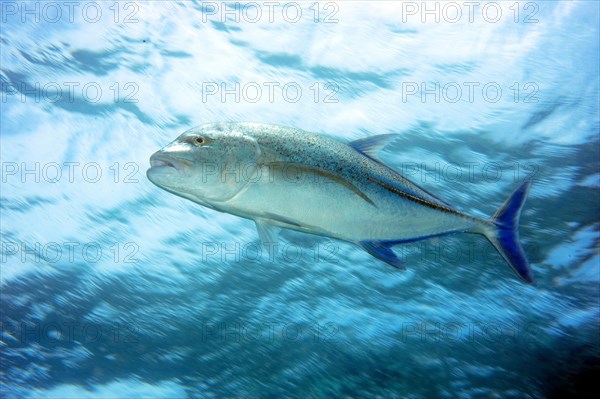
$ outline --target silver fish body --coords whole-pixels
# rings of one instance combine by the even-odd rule
[[[158,186],[202,205],[256,221],[262,241],[276,241],[276,231],[273,227],[284,228],[336,238],[358,244],[374,256],[398,268],[404,268],[391,248],[396,244],[460,232],[482,233],[498,250],[521,278],[532,284],[533,277],[525,255],[518,241],[518,217],[530,185],[527,181],[514,193],[492,219],[481,220],[462,213],[384,164],[378,157],[378,151],[396,137],[392,135],[375,136],[346,144],[327,137],[288,127],[250,123],[216,123],[190,129],[151,157],[151,167],[147,173],[149,179]]]

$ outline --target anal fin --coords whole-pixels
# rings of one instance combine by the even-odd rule
[[[363,241],[359,243],[368,253],[377,258],[401,270],[406,270],[400,259],[397,256],[391,248],[395,243],[387,243],[379,241]]]

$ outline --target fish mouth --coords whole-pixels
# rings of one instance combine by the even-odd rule
[[[161,152],[157,152],[150,157],[150,161],[151,169],[174,169],[178,171],[183,170],[185,166],[190,166],[190,162],[186,160],[180,159]]]

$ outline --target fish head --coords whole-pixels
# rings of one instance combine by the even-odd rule
[[[207,204],[223,202],[229,200],[242,190],[250,180],[246,177],[253,175],[257,168],[257,161],[260,154],[260,147],[252,137],[244,133],[239,126],[228,124],[211,124],[200,126],[186,131],[172,142],[152,155],[150,159],[151,168],[147,171],[147,178],[157,186],[175,194],[202,204]]]

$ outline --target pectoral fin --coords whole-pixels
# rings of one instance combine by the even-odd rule
[[[368,253],[377,258],[401,270],[405,270],[406,269],[401,262],[401,261],[393,251],[391,248],[393,244],[377,241],[364,241],[359,244],[368,252]]]
[[[377,208],[374,202],[363,192],[350,181],[343,178],[333,173],[320,168],[307,165],[301,165],[283,162],[272,162],[267,164],[270,167],[276,169],[280,169],[285,175],[286,180],[295,174],[298,176],[307,175],[305,176],[322,177],[328,179],[341,185],[347,188],[373,206]]]

